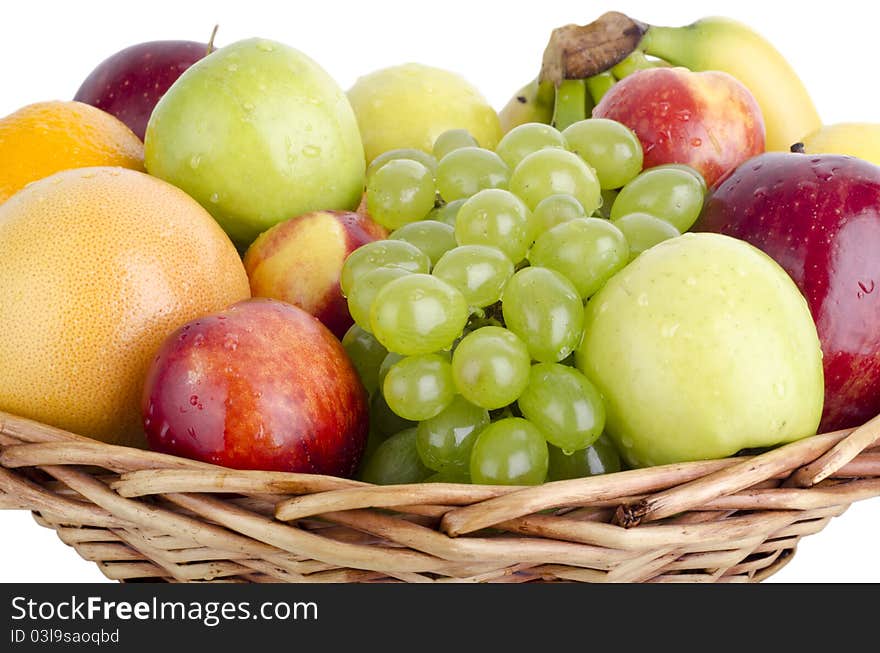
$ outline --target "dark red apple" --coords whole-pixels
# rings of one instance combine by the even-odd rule
[[[97,107],[115,116],[129,127],[140,139],[144,139],[147,122],[158,100],[186,69],[209,53],[211,46],[205,43],[177,40],[164,40],[147,42],[131,46],[112,55],[97,66],[84,81],[73,99]]]
[[[699,171],[710,186],[724,174],[765,149],[765,127],[760,109],[754,97],[746,87],[729,74],[717,71],[693,72],[684,68],[655,68],[637,72],[618,82],[603,97],[592,113],[592,117],[610,119],[623,123],[636,133],[643,147],[645,168],[670,163],[687,164]]]
[[[821,429],[827,431],[859,425],[880,413],[880,167],[860,159],[838,155],[811,155],[788,153],[766,153],[745,163],[717,184],[693,230],[719,232],[748,241],[770,255],[789,273],[805,296],[816,324],[824,355],[825,401]]]
[[[290,304],[270,299],[252,299],[237,303],[224,311],[189,322],[165,340],[147,375],[142,402],[143,422],[151,449],[232,468],[325,474],[350,478],[358,468],[366,443],[369,426],[367,394],[341,343],[313,316]]]

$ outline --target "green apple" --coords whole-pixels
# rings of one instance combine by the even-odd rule
[[[344,92],[322,68],[304,54],[283,44],[262,39],[247,39],[219,49],[193,65],[169,88],[152,113],[145,135],[145,161],[148,172],[183,189],[209,211],[239,246],[247,246],[256,236],[279,222],[315,210],[352,210],[358,205],[364,187],[365,159],[355,115]]]
[[[400,148],[415,148],[431,154],[434,142],[441,133],[452,129],[466,129],[483,148],[494,149],[502,135],[498,115],[476,88],[461,76],[453,72],[420,64],[410,63],[378,70],[359,78],[348,93],[360,127],[368,162],[384,152]]]
[[[698,233],[670,239],[646,251],[614,277],[590,300],[585,310],[585,335],[576,353],[576,365],[592,380],[606,399],[606,430],[630,465],[639,467],[729,456],[742,449],[775,445],[815,434],[822,411],[824,385],[820,344],[807,303],[790,277],[771,258],[745,242],[718,234]]]

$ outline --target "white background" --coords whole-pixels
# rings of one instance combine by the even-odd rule
[[[880,4],[839,0],[832,3],[784,3],[706,0],[694,1],[550,0],[521,2],[514,0],[442,0],[430,3],[377,0],[285,2],[237,1],[194,2],[155,0],[148,2],[32,2],[4,2],[0,26],[0,117],[30,102],[53,99],[71,99],[82,81],[96,64],[119,49],[143,41],[162,39],[207,40],[214,23],[219,23],[218,47],[252,35],[273,38],[302,50],[322,65],[346,89],[361,75],[388,65],[416,61],[458,71],[478,86],[496,109],[502,106],[513,92],[537,73],[544,45],[552,28],[569,23],[587,23],[606,10],[619,10],[648,23],[678,25],[709,15],[724,15],[746,21],[771,40],[793,64],[811,92],[825,122],[880,121],[880,86],[877,82],[876,35]],[[772,578],[770,582],[880,582],[880,498],[856,504],[819,534],[805,538],[792,562]],[[84,561],[24,512],[0,512],[0,581],[42,582],[47,581],[81,582],[105,580],[94,564]]]

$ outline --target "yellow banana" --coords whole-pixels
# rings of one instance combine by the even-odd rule
[[[504,107],[499,112],[499,116],[502,132],[506,133],[518,125],[533,122],[548,124],[552,122],[555,100],[555,92],[552,83],[539,83],[537,77],[515,93]]]
[[[729,73],[747,87],[755,97],[762,111],[766,129],[766,149],[773,151],[788,151],[792,145],[821,126],[820,117],[805,87],[785,58],[765,39],[746,25],[726,18],[710,17],[682,27],[649,26],[638,47],[648,54],[695,71],[717,70]]]
[[[809,154],[844,154],[858,157],[880,166],[880,123],[840,123],[830,125],[825,125],[803,138],[804,151]]]

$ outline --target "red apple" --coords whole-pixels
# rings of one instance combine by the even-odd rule
[[[365,448],[369,426],[367,393],[339,341],[314,317],[292,305],[269,299],[251,299],[184,325],[164,342],[148,373],[142,401],[143,421],[151,449],[233,468],[325,474],[346,477],[354,475]]]
[[[788,272],[805,296],[817,326],[824,357],[825,399],[821,430],[827,431],[859,425],[880,413],[880,235],[880,167],[856,158],[837,155],[811,155],[787,153],[767,153],[748,161],[716,186],[693,230],[718,232],[746,240],[766,252]]]
[[[353,323],[339,285],[341,268],[348,254],[364,244],[387,237],[387,231],[364,215],[352,212],[316,211],[279,223],[259,236],[245,253],[244,262],[254,297],[268,297],[285,301],[301,308],[315,316],[340,339]]]
[[[143,42],[122,50],[110,56],[96,67],[83,82],[76,94],[74,99],[94,106],[114,115],[143,140],[147,122],[157,102],[167,90],[188,67],[208,54],[211,46],[205,43],[175,40]]]
[[[644,152],[644,167],[648,168],[667,163],[687,164],[700,172],[710,186],[724,174],[765,149],[765,127],[759,106],[747,88],[729,74],[714,71],[693,72],[683,68],[654,68],[637,72],[621,80],[608,91],[593,111],[593,117],[611,119],[622,123],[634,131],[639,138]]]

